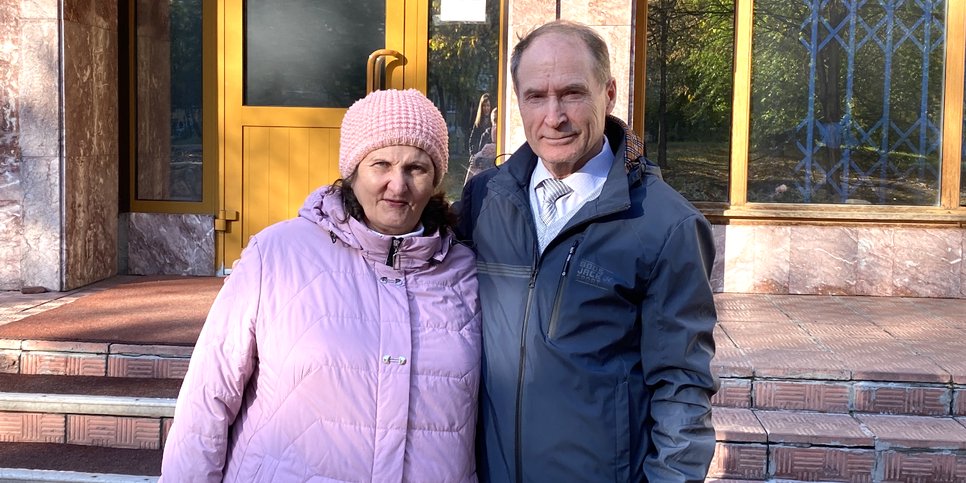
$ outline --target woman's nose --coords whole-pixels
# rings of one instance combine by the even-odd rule
[[[401,170],[392,170],[388,175],[388,179],[387,186],[390,191],[394,193],[404,193],[408,189],[408,185],[405,173]]]

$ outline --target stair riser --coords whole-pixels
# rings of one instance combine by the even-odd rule
[[[125,344],[0,340],[0,373],[86,376],[96,376],[183,379],[189,363],[192,347],[172,346],[141,346]]]
[[[836,413],[849,413],[854,412],[884,414],[925,416],[966,416],[966,386],[955,384],[894,383],[863,381],[778,380],[739,378],[721,378],[721,386],[713,401],[714,406],[740,408],[802,410]]]
[[[162,448],[171,424],[171,418],[141,418],[117,416],[14,412],[0,412],[0,441],[30,443],[60,443],[117,448],[142,449],[157,449]]]
[[[777,444],[751,444],[719,442],[708,478],[737,479],[759,481],[775,479],[784,480],[872,482],[889,481],[962,481],[966,478],[966,454],[960,451],[926,451],[862,448],[820,447],[805,447]]]

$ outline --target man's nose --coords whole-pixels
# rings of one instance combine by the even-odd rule
[[[554,96],[549,97],[546,105],[545,122],[550,127],[556,128],[563,124],[566,120],[566,115],[564,107],[560,99]]]

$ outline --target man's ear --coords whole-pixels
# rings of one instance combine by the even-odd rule
[[[616,80],[612,77],[608,82],[606,88],[606,92],[608,99],[607,114],[611,114],[616,104]]]

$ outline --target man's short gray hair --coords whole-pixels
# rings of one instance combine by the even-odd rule
[[[514,48],[511,54],[510,68],[512,79],[515,89],[518,83],[517,73],[522,55],[535,39],[548,34],[558,34],[576,37],[586,45],[592,56],[594,63],[594,73],[598,81],[604,86],[611,78],[610,60],[607,44],[597,32],[588,26],[580,23],[562,19],[547,23],[533,30],[524,36]]]

